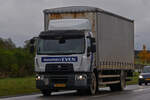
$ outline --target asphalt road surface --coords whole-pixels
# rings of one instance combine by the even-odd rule
[[[52,93],[52,96],[47,97],[43,97],[42,94],[30,95],[21,96],[15,97],[4,98],[0,98],[0,100],[150,100],[150,84],[149,86],[145,86],[131,85],[129,86],[127,86],[125,90],[120,92],[112,92],[108,89],[110,88],[100,88],[100,92],[96,95],[94,96],[80,95],[75,92],[77,91],[72,91],[58,92]]]

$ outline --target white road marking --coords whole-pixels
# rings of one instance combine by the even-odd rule
[[[107,94],[99,95],[97,95],[91,97],[97,98],[98,97],[102,97],[110,95],[111,93]]]
[[[140,88],[142,89],[133,90],[133,92],[139,92],[147,90],[150,90],[150,88]]]
[[[52,95],[56,95],[63,94],[74,93],[78,91],[76,90],[73,90],[69,91],[64,91],[56,92],[52,92]]]

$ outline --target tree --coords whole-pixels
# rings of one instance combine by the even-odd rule
[[[146,49],[146,45],[143,45],[143,50],[138,54],[138,58],[139,57],[141,62],[144,64],[148,63],[148,62],[150,59],[150,54]]]
[[[16,47],[12,40],[10,39],[12,38],[4,39],[0,38],[0,48],[8,49],[12,49],[16,48]]]
[[[17,48],[11,39],[6,39],[0,38],[0,78],[11,77],[20,77],[33,75],[34,69],[34,55],[29,53],[29,43],[26,43],[26,47],[24,48]]]

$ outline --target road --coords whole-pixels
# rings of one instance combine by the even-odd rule
[[[77,91],[70,91],[60,92],[52,93],[52,96],[47,97],[43,97],[42,94],[30,95],[14,97],[5,98],[1,98],[0,100],[150,100],[150,85],[148,86],[147,86],[130,85],[126,87],[124,91],[118,92],[110,92],[109,88],[101,88],[99,93],[98,94],[94,96],[90,96],[84,95],[80,96],[80,95],[75,92]]]

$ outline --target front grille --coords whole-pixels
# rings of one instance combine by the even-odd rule
[[[51,79],[52,82],[57,83],[67,83],[68,79]]]
[[[68,73],[64,75],[65,74],[56,74],[58,73],[53,74],[55,73],[51,74],[45,75],[45,78],[48,78],[51,84],[52,82],[52,84],[59,83],[67,83],[65,84],[72,82],[74,78],[74,75],[70,73],[69,75]]]
[[[57,73],[56,72],[58,73],[65,72],[73,72],[73,64],[46,64],[46,67],[45,72]]]

